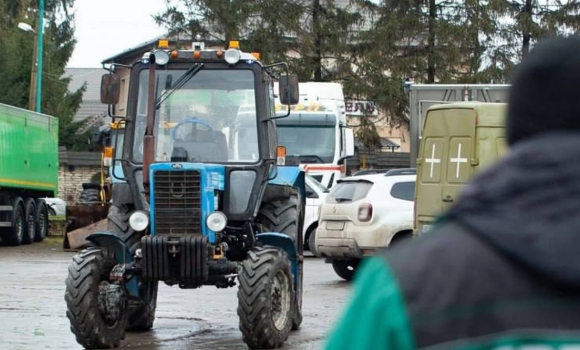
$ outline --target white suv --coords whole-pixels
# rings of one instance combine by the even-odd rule
[[[338,276],[346,280],[351,280],[357,266],[362,258],[373,254],[378,249],[386,248],[396,240],[412,237],[414,196],[416,175],[402,175],[374,174],[346,178],[339,181],[331,190],[320,207],[319,224],[316,232],[315,247],[316,256],[327,258],[326,261],[332,263],[334,269]]]

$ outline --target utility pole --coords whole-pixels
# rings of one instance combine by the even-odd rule
[[[39,0],[38,28],[37,31],[37,45],[36,49],[37,53],[36,84],[36,112],[41,112],[42,100],[42,83],[43,63],[43,59],[44,35],[43,37],[44,29],[44,0]]]

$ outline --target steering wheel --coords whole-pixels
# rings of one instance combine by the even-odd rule
[[[196,124],[203,125],[207,130],[212,132],[213,133],[215,131],[213,127],[205,120],[200,118],[194,117],[190,117],[192,118],[187,118],[183,120],[174,127],[171,133],[171,137],[173,141],[189,141],[193,140],[193,139],[190,134],[189,138],[183,139],[179,138],[178,140],[177,136],[177,131],[181,126],[189,124]]]

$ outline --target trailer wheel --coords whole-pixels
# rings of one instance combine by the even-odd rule
[[[238,276],[239,283],[238,300],[239,305],[237,310],[240,320],[240,328],[244,341],[250,349],[264,348],[268,349],[280,347],[288,337],[291,328],[294,314],[292,305],[294,296],[290,262],[285,252],[280,249],[270,246],[257,247],[248,252],[248,258],[242,263],[240,272]]]
[[[66,282],[65,300],[67,305],[67,310],[66,314],[71,324],[71,330],[75,335],[78,343],[89,349],[118,347],[125,334],[125,329],[127,317],[123,292],[115,291],[111,292],[111,285],[109,281],[109,275],[116,262],[113,256],[107,250],[91,247],[80,252],[73,257],[73,262],[69,267]],[[116,302],[115,307],[110,307],[111,299]],[[112,312],[107,312],[107,306]]]
[[[158,285],[157,281],[141,283],[139,291],[142,298],[139,300],[131,300],[128,307],[128,315],[127,331],[149,331],[153,326],[155,316]],[[140,242],[142,234],[133,230],[129,224],[129,218],[131,210],[126,204],[120,206],[114,205],[110,207],[108,215],[108,231],[115,233],[119,238],[120,236],[133,254],[140,246]]]
[[[49,220],[48,207],[43,199],[36,199],[36,213],[35,224],[36,222],[35,236],[34,240],[37,242],[41,242],[47,237],[49,228]]]
[[[13,201],[12,220],[12,227],[11,227],[4,231],[5,233],[3,236],[3,241],[6,245],[15,246],[21,245],[23,242],[25,230],[24,204],[22,198],[18,197]]]
[[[36,225],[36,206],[34,198],[26,198],[24,204],[24,209],[25,207],[24,213],[25,221],[24,230],[24,234],[22,242],[24,244],[30,244],[34,241],[35,237]]]
[[[301,231],[303,219],[303,215],[300,210],[301,206],[300,197],[297,191],[285,198],[277,198],[269,202],[263,203],[256,218],[257,223],[261,224],[264,229],[271,232],[285,233],[292,238],[300,255],[303,253],[303,247]],[[303,280],[303,271],[299,266],[298,273],[298,284],[294,287],[295,291],[295,299],[293,304],[294,314],[292,321],[292,330],[298,330],[302,322],[302,302]]]

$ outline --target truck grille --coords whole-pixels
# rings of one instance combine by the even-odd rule
[[[177,235],[190,234],[201,234],[201,173],[197,170],[181,170],[177,171],[154,171],[154,189],[153,193],[155,200],[154,206],[155,234],[173,234]]]

